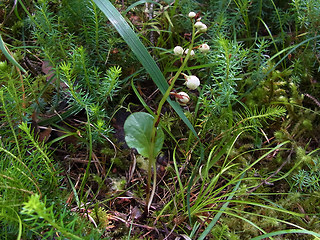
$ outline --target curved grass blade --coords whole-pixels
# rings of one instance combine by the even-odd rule
[[[280,212],[292,215],[292,216],[303,217],[306,215],[302,213],[299,213],[295,212],[280,208],[274,207],[267,205],[254,202],[239,200],[229,200],[230,203],[237,203],[246,205],[250,205],[257,206],[261,208],[269,209]],[[223,202],[223,200],[218,200],[220,201],[215,201],[218,202]]]
[[[288,229],[290,230],[285,230],[273,232],[261,235],[257,237],[250,239],[253,240],[259,240],[269,238],[273,236],[281,235],[286,234],[292,234],[296,233],[301,234],[306,234],[311,235],[315,237],[315,239],[320,239],[320,234],[318,233],[306,230],[294,229]]]
[[[70,116],[76,115],[76,114],[80,112],[83,108],[82,106],[72,105],[69,109],[64,112],[60,114],[57,114],[47,119],[40,120],[38,123],[39,125],[44,126],[53,125],[51,124],[57,123],[61,121],[62,121]]]
[[[145,69],[149,74],[156,85],[163,94],[164,94],[169,86],[158,66],[145,47],[141,42],[136,34],[122,16],[117,9],[113,6],[109,0],[93,0],[100,9],[107,17],[111,23],[116,29],[121,36],[126,42],[138,59]],[[178,103],[168,98],[167,100],[172,107],[188,127],[199,140],[199,138],[194,128],[190,122],[184,114],[183,111]]]
[[[13,58],[7,49],[7,48],[1,36],[1,33],[0,36],[0,49],[6,57],[13,65],[17,67],[24,73],[26,73],[26,70]]]
[[[139,1],[138,1],[134,3],[127,8],[124,13],[126,14],[128,12],[135,7],[141,4],[146,3],[151,3],[156,4],[160,6],[162,5],[157,2],[150,0],[141,0]]]
[[[227,208],[229,204],[229,202],[233,197],[235,193],[238,189],[240,185],[241,181],[241,180],[244,176],[244,172],[240,178],[240,180],[233,189],[231,193],[228,197],[226,201],[221,208],[219,212],[218,212],[210,223],[200,236],[198,239],[198,240],[202,240],[210,233],[212,229],[220,218],[221,216]]]

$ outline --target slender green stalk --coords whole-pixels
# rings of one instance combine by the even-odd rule
[[[188,50],[188,53],[183,63],[176,73],[174,77],[171,82],[170,86],[169,87],[165,93],[160,101],[154,121],[154,126],[155,127],[157,127],[157,124],[160,118],[162,108],[164,104],[169,96],[172,89],[173,88],[176,81],[180,75],[183,69],[185,68],[190,57],[190,54],[194,44],[195,36],[195,28],[193,24],[192,37],[191,43]],[[154,128],[154,129],[154,133],[156,129]],[[155,138],[155,133],[154,136]]]
[[[87,70],[87,68],[85,60],[85,50],[82,48],[84,47],[80,47],[79,51],[80,51],[81,62],[84,72],[84,76],[88,87],[90,94],[92,91],[92,90],[89,77]]]
[[[239,2],[236,0],[234,0],[234,1],[242,15],[247,32],[247,36],[249,37],[251,36],[251,32],[249,19],[248,12],[249,11],[248,8],[249,1],[247,0],[240,0]]]
[[[22,1],[23,0],[18,0],[18,1],[21,5],[23,9],[30,19],[37,27],[37,28],[41,30],[42,32],[43,33],[48,36],[48,33],[43,29],[41,25],[34,20],[34,16],[29,12],[27,8]]]
[[[153,196],[150,196],[151,177],[152,167],[152,162],[155,162],[155,158],[153,157],[153,153],[152,151],[148,160],[148,175],[147,179],[146,194],[146,200],[145,213],[143,213],[147,216],[149,212],[149,208],[151,205],[151,201],[152,203]],[[156,170],[154,167],[154,172],[156,172]],[[155,186],[155,182],[154,180],[154,184]]]
[[[92,158],[92,151],[93,153],[92,144],[92,139],[91,128],[89,115],[87,107],[86,106],[87,119],[88,123],[88,127],[89,145],[89,153],[88,162],[85,174],[80,187],[80,201],[84,200],[83,199],[83,192],[85,184],[89,176],[89,172]]]
[[[93,12],[94,10],[95,26],[95,40],[96,54],[99,55],[99,22],[97,9],[95,4],[93,0],[91,0],[92,6]]]
[[[32,144],[41,154],[44,162],[47,167],[47,169],[50,173],[54,182],[55,185],[57,185],[57,180],[54,175],[56,174],[56,170],[53,165],[48,155],[44,150],[42,145],[37,142],[31,134],[31,131],[29,127],[26,122],[22,122],[19,128],[25,132],[27,137]]]
[[[0,93],[1,103],[2,103],[3,109],[5,113],[5,115],[8,121],[8,123],[10,127],[12,133],[15,140],[16,145],[19,156],[19,159],[23,159],[22,158],[19,142],[17,137],[16,132],[13,126],[11,119],[8,117],[10,116],[7,110],[5,101],[4,100],[3,92],[1,89]]]
[[[178,184],[179,182],[180,192],[182,192],[178,195],[182,194],[183,195],[185,189],[184,188],[181,180],[180,175],[177,164],[176,159],[176,148],[178,147],[175,147],[173,153],[173,160],[174,168],[176,173]],[[185,208],[186,205],[185,202],[184,196],[182,196],[183,206]],[[184,212],[185,209],[183,209]]]
[[[314,236],[314,239],[320,239],[320,234],[312,231],[296,229],[287,229],[289,230],[285,230],[277,231],[265,234],[259,236],[251,239],[252,240],[260,240],[272,237],[273,236],[288,234],[306,234]]]
[[[173,88],[176,81],[187,64],[189,57],[190,59],[190,54],[193,47],[196,33],[195,30],[194,23],[193,25],[192,34],[192,38],[191,43],[188,50],[188,53],[182,64],[172,80],[170,85],[168,89],[166,91],[159,103],[156,114],[154,118],[153,127],[151,137],[151,141],[149,158],[148,171],[147,189],[146,202],[146,213],[148,213],[152,202],[154,193],[155,193],[156,181],[156,160],[154,154],[154,150],[156,138],[156,132],[160,119],[161,111],[164,104],[169,96],[171,91]],[[152,168],[151,170],[152,164],[154,168],[153,185],[153,189],[151,195],[151,197],[149,193],[150,191],[151,181],[151,176]]]
[[[153,170],[154,168],[153,175],[153,180],[154,178],[152,190],[149,201],[147,207],[149,210],[156,190],[156,184],[157,186],[156,181],[157,174],[156,167],[156,161],[154,158],[153,165]]]

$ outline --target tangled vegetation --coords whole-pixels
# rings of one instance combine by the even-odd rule
[[[3,0],[0,4],[0,215],[0,239],[242,239],[320,239],[320,157],[319,153],[320,109],[320,0],[269,1],[255,0],[120,0],[19,0],[15,1]]]

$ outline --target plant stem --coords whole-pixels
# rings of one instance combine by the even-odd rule
[[[182,64],[176,73],[169,86],[159,103],[156,114],[154,118],[153,127],[151,137],[151,142],[149,158],[148,171],[148,177],[146,195],[146,207],[145,214],[148,215],[149,209],[151,205],[156,188],[156,156],[154,156],[154,152],[156,137],[156,133],[157,127],[159,123],[161,112],[163,106],[169,96],[171,91],[173,88],[176,81],[185,67],[186,67],[189,57],[190,59],[190,54],[194,44],[195,35],[196,35],[194,24],[193,25],[192,34],[192,38],[191,43],[189,47],[187,55]],[[153,167],[154,172],[153,179],[154,177],[153,187],[151,195],[150,194],[151,179],[152,165]]]
[[[88,162],[84,176],[80,186],[80,203],[84,200],[83,197],[84,188],[87,180],[89,176],[90,167],[92,159],[92,151],[93,153],[92,146],[92,138],[90,121],[89,112],[87,107],[85,107],[87,116],[88,127],[89,145],[89,151]]]
[[[154,155],[150,155],[148,163],[148,176],[146,190],[146,198],[145,213],[144,211],[145,216],[147,216],[149,211],[149,202],[153,201],[152,200],[153,197],[150,198],[150,194],[151,178],[152,166],[152,162],[155,162],[155,159],[152,157],[150,157]],[[155,168],[154,171],[156,171]],[[151,198],[151,201],[150,200]]]
[[[154,196],[156,188],[157,173],[156,168],[156,162],[154,159],[153,164],[153,171],[154,169],[153,174],[154,172],[153,177],[153,185],[152,190],[149,201],[147,207],[148,211],[149,210]]]
[[[190,46],[189,45],[188,53],[185,59],[173,78],[169,87],[165,93],[160,101],[157,111],[154,121],[153,126],[153,131],[154,133],[152,134],[155,138],[155,131],[160,118],[161,111],[163,106],[170,94],[170,93],[174,86],[175,82],[178,78],[180,75],[182,71],[186,66],[189,58],[190,58],[190,54],[194,44],[195,34],[195,27],[193,26],[192,38]]]

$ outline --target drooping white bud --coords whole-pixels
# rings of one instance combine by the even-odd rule
[[[183,55],[184,51],[184,49],[180,46],[176,46],[173,50],[173,51],[175,55],[179,55],[179,56]]]
[[[190,12],[188,15],[189,18],[194,18],[196,15],[196,13],[194,12]]]
[[[197,28],[199,32],[206,32],[207,30],[207,26],[203,23],[201,21],[197,21],[194,26],[195,26],[196,30]]]
[[[179,104],[184,106],[185,105],[190,101],[190,98],[188,94],[184,92],[178,92],[180,93],[176,93],[175,96],[177,102],[179,102]]]
[[[200,27],[198,31],[203,33],[207,31],[207,26],[204,24],[203,23],[201,29]]]
[[[186,81],[185,84],[189,89],[194,90],[200,85],[200,81],[198,77],[194,76],[195,75],[188,76],[184,74],[183,74]]]
[[[195,55],[195,54],[194,50],[191,50],[190,55],[191,57]],[[189,51],[189,49],[186,49],[184,52],[185,55],[187,55]]]
[[[208,53],[210,49],[210,46],[207,44],[204,44],[200,45],[199,49],[201,53]]]
[[[203,25],[203,23],[199,21],[197,21],[194,26],[196,27],[194,28],[200,29]]]

